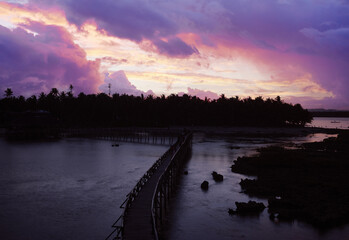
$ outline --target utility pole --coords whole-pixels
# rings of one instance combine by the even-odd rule
[[[109,97],[111,94],[111,83],[109,83],[108,85],[109,93]]]

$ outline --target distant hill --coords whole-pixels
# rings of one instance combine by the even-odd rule
[[[306,109],[310,112],[341,112],[341,110],[331,109],[326,109],[320,108],[318,109]]]
[[[308,110],[312,116],[313,117],[349,117],[349,111],[345,111],[332,109],[308,109]]]

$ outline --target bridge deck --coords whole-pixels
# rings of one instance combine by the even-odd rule
[[[171,160],[179,146],[175,150],[164,159],[162,163],[157,169],[148,181],[144,185],[134,201],[133,201],[131,206],[128,210],[125,219],[123,234],[124,239],[154,239],[152,216],[151,210],[152,208],[152,201],[153,195],[155,191],[157,183],[160,177],[164,172],[171,162]]]

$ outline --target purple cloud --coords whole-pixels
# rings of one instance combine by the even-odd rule
[[[16,94],[22,94],[27,96],[34,93],[36,94],[42,91],[46,92],[55,87],[61,90],[67,90],[72,83],[77,91],[95,92],[100,82],[99,65],[99,61],[90,61],[86,60],[86,54],[78,45],[74,44],[68,32],[63,28],[55,26],[49,26],[33,22],[26,25],[26,28],[37,33],[36,35],[29,33],[21,28],[17,28],[13,30],[0,26],[0,86],[4,89],[8,87],[12,88]]]
[[[149,90],[146,92],[139,90],[132,84],[131,84],[126,75],[124,71],[120,70],[121,71],[114,72],[110,74],[111,73],[106,73],[105,75],[104,84],[102,84],[99,88],[103,93],[109,94],[109,85],[110,87],[110,93],[112,94],[116,93],[121,94],[125,94],[130,95],[139,96],[142,94],[145,96],[152,95],[156,95],[152,92],[154,91]]]
[[[52,1],[32,0],[31,3],[42,7],[59,6],[64,9],[68,20],[79,27],[88,21],[94,21],[97,25],[98,29],[102,29],[111,35],[132,40],[138,42],[145,40],[149,40],[158,48],[159,53],[171,56],[188,56],[198,51],[179,39],[173,37],[178,31],[179,28],[173,20],[166,15],[166,12],[156,8],[150,2],[139,0],[134,1],[124,0],[106,0],[97,2],[93,0],[59,0]],[[168,43],[161,40],[162,37],[169,38]]]
[[[203,41],[213,45],[210,36],[220,38],[237,47],[248,47],[248,45],[267,50],[275,50],[284,47],[288,49],[307,49],[312,46],[312,42],[301,33],[302,29],[315,29],[349,25],[347,14],[349,7],[344,0],[330,0],[326,2],[308,1],[305,5],[304,1],[270,0],[261,1],[251,0],[222,1],[224,0],[207,1],[201,0],[197,1],[177,0],[172,1],[112,0],[97,1],[91,0],[54,0],[50,1],[38,0],[31,0],[30,4],[42,7],[57,6],[64,10],[69,21],[79,26],[88,21],[95,21],[99,29],[105,30],[108,34],[137,41],[149,40],[158,48],[159,52],[171,56],[188,56],[197,52],[196,48],[188,45],[175,37],[178,33],[191,32],[200,35]],[[169,41],[163,41],[163,37]]]
[[[325,1],[311,0],[307,1],[299,0],[237,0],[233,1],[219,0],[176,0],[170,1],[148,0],[105,0],[101,1],[85,0],[30,0],[28,7],[57,7],[63,10],[70,22],[79,26],[88,21],[94,21],[99,29],[103,29],[110,35],[129,39],[149,47],[144,49],[172,57],[187,57],[193,54],[199,54],[200,46],[204,45],[213,49],[222,45],[232,48],[256,64],[269,65],[274,71],[292,75],[293,68],[299,70],[298,74],[310,74],[313,80],[334,94],[339,101],[346,101],[349,107],[349,84],[347,79],[349,66],[349,20],[348,16],[349,5],[347,0],[329,0]],[[192,34],[196,36],[195,46],[188,45],[189,41],[182,36],[186,34]]]
[[[206,91],[198,89],[195,89],[188,87],[188,95],[196,96],[202,99],[205,99],[207,96],[207,98],[212,100],[217,99],[219,98],[218,94],[211,91]]]
[[[347,27],[340,28],[325,30],[327,31],[320,31],[316,29],[312,28],[305,28],[300,30],[300,32],[306,36],[308,38],[315,41],[318,45],[319,48],[322,48],[322,52],[327,55],[330,51],[331,52],[338,54],[339,53],[335,51],[337,50],[341,50],[345,51],[344,54],[345,55],[341,54],[338,56],[342,56],[349,57],[349,53],[347,51],[349,50],[349,46],[348,42],[349,38],[349,26]]]
[[[170,56],[175,57],[185,57],[193,54],[197,54],[200,52],[194,47],[196,46],[190,46],[188,45],[180,39],[176,37],[174,38],[170,38],[167,42],[159,39],[159,40],[154,41],[154,44],[159,52],[159,53]]]
[[[193,88],[188,87],[187,89],[187,93],[181,92],[178,93],[179,96],[181,96],[185,94],[187,94],[191,96],[195,96],[199,98],[203,99],[207,98],[212,100],[217,99],[219,98],[218,94],[211,91],[207,91]]]

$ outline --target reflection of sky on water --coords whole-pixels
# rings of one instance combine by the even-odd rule
[[[342,229],[334,230],[325,235],[321,235],[315,230],[309,227],[307,224],[296,222],[292,224],[288,223],[275,224],[269,220],[267,209],[258,217],[248,217],[230,216],[228,213],[228,208],[235,208],[235,201],[242,201],[255,200],[263,202],[267,205],[267,201],[264,199],[250,198],[246,195],[241,193],[241,189],[239,183],[242,178],[246,178],[247,176],[230,172],[230,167],[237,158],[237,157],[256,153],[255,149],[264,146],[276,143],[291,141],[297,143],[312,141],[320,141],[328,136],[325,134],[315,134],[310,137],[283,139],[255,139],[239,138],[238,140],[213,138],[206,137],[204,134],[195,134],[193,144],[193,152],[192,157],[186,167],[189,173],[188,175],[183,175],[177,192],[172,202],[170,214],[168,215],[167,222],[168,226],[165,232],[166,239],[172,240],[179,239],[187,240],[198,239],[248,239],[255,240],[284,239],[288,240],[299,239],[316,239],[327,240],[342,239],[349,234],[349,227]],[[215,183],[211,175],[212,171],[216,171],[224,176],[224,181],[221,183]],[[205,180],[209,181],[209,188],[207,192],[201,191],[200,184]]]
[[[315,127],[341,129],[349,129],[349,118],[339,118],[321,117],[315,117],[310,125],[309,123],[308,126]]]
[[[157,146],[125,143],[121,143],[119,148],[111,147],[112,142],[87,139],[70,139],[53,142],[19,143],[9,143],[0,138],[0,162],[1,166],[0,177],[0,239],[104,239],[112,230],[111,225],[121,213],[120,205],[125,199],[126,194],[131,190],[139,179],[153,163],[160,156],[167,150],[167,146]]]
[[[102,239],[111,232],[110,226],[121,213],[120,205],[138,180],[160,155],[166,151],[167,146],[158,146],[123,143],[117,148],[110,147],[112,142],[87,139],[68,139],[55,142],[17,143],[9,143],[0,139],[1,166],[0,177],[0,239]],[[257,218],[230,216],[227,212],[229,208],[235,207],[234,201],[249,201],[249,197],[241,193],[239,182],[244,175],[232,173],[229,168],[237,157],[256,153],[256,148],[276,143],[283,143],[289,140],[295,143],[310,141],[320,141],[328,135],[318,134],[300,138],[234,138],[208,137],[203,134],[196,134],[193,143],[193,155],[186,168],[190,173],[183,176],[178,190],[172,201],[172,211],[168,218],[170,222],[165,235],[170,239],[318,239],[324,240],[335,239],[343,239],[344,234],[349,234],[348,228],[331,232],[327,235],[319,237],[317,232],[302,223],[276,225],[270,221],[266,210]],[[214,183],[211,174],[212,170],[224,175],[223,183]],[[205,180],[209,181],[210,186],[207,192],[200,191],[200,183]]]

